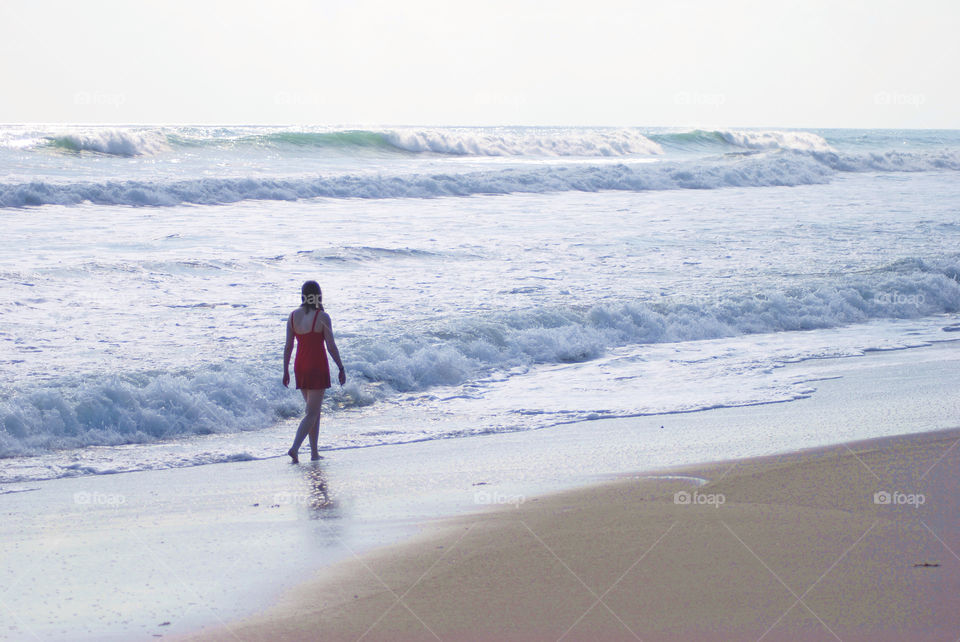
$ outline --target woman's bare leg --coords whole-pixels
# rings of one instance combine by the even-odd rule
[[[316,460],[320,459],[318,451],[319,424],[321,414],[320,410],[324,396],[325,390],[322,389],[310,391],[310,395],[318,397],[316,404],[317,408],[316,421],[308,433],[311,451],[311,460]]]
[[[320,409],[323,397],[323,390],[301,390],[306,402],[305,415],[299,425],[297,433],[292,447],[288,452],[294,463],[298,463],[298,452],[302,443],[307,436],[315,427],[318,432]],[[314,438],[311,438],[312,448],[312,452],[315,452]]]

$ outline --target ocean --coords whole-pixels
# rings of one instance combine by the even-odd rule
[[[0,137],[0,492],[30,481],[283,456],[295,431],[303,399],[280,384],[285,323],[305,279],[319,281],[350,381],[327,395],[320,433],[321,451],[548,428],[572,422],[783,402],[810,397],[816,386],[785,364],[922,346],[955,338],[960,320],[960,131],[874,130],[704,130],[657,128],[345,128],[237,126],[124,126],[4,125]]]

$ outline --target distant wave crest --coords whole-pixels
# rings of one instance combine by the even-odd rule
[[[70,152],[89,152],[126,157],[153,155],[179,147],[201,147],[208,146],[224,148],[259,147],[279,148],[288,147],[351,150],[368,149],[399,153],[425,153],[462,156],[550,156],[609,157],[658,154],[662,152],[660,145],[637,131],[628,129],[568,130],[533,130],[487,129],[483,130],[398,128],[394,129],[313,131],[309,130],[291,130],[269,131],[252,134],[242,130],[190,128],[177,129],[171,128],[138,129],[104,128],[49,135],[36,139],[48,146]]]
[[[746,130],[724,129],[650,133],[630,128],[570,128],[404,128],[327,130],[209,127],[144,127],[132,128],[104,127],[74,128],[63,131],[25,130],[0,130],[0,148],[23,149],[53,149],[74,153],[87,153],[126,157],[149,156],[191,148],[213,148],[238,152],[260,148],[272,150],[311,149],[320,154],[327,152],[355,154],[365,150],[383,154],[432,154],[445,156],[563,158],[630,158],[662,156],[674,150],[686,151],[801,152],[827,155],[840,153],[822,136],[812,132],[784,130]],[[886,156],[887,165],[895,170],[899,155],[951,154],[943,150],[905,152],[873,152],[877,156]]]
[[[426,153],[459,156],[550,156],[609,157],[658,154],[662,152],[661,146],[635,130],[623,129],[575,130],[463,129],[396,128],[392,129],[317,131],[284,130],[237,137],[225,136],[194,136],[170,135],[174,144],[189,145],[287,147],[352,150],[369,149],[385,152],[416,154]]]
[[[430,152],[440,154],[485,156],[588,156],[608,157],[638,155],[653,155],[663,153],[661,146],[640,133],[629,130],[600,130],[588,132],[524,133],[497,131],[480,133],[442,130],[395,130],[384,133],[386,140],[395,147],[412,152]]]
[[[710,189],[731,186],[788,186],[828,182],[833,171],[824,165],[799,155],[745,159],[734,164],[717,162],[555,166],[468,172],[456,174],[354,175],[290,179],[252,178],[235,179],[217,178],[158,183],[144,181],[90,182],[64,184],[44,182],[0,184],[0,207],[18,207],[51,204],[73,205],[84,203],[139,206],[169,206],[181,204],[219,204],[250,200],[294,200],[308,198],[421,198],[483,194],[536,193],[568,191]]]
[[[834,151],[824,138],[814,133],[795,131],[752,131],[718,130],[717,135],[729,144],[747,149],[756,150],[784,149],[804,151]]]
[[[770,130],[766,131],[750,130],[698,130],[651,135],[652,139],[666,148],[685,150],[703,150],[715,149],[719,150],[738,149],[758,151],[787,150],[809,152],[819,151],[824,152],[834,151],[830,144],[821,136],[811,132]]]

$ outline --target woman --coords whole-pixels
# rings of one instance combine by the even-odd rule
[[[302,303],[288,318],[284,359],[283,385],[288,386],[290,380],[289,365],[295,336],[297,341],[297,352],[294,364],[294,372],[296,379],[296,388],[300,389],[306,402],[305,415],[299,426],[292,448],[288,452],[294,463],[298,463],[298,452],[305,437],[309,434],[312,460],[320,459],[317,448],[321,407],[325,390],[331,386],[329,367],[326,355],[327,350],[339,368],[339,382],[342,386],[346,381],[345,371],[333,336],[331,318],[323,311],[321,290],[316,281],[306,281],[302,287]]]

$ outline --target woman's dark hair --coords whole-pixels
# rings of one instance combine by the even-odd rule
[[[322,298],[322,292],[319,284],[315,281],[310,280],[305,282],[301,289],[302,306],[308,309],[323,311]]]

